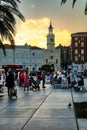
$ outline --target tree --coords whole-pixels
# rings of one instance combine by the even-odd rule
[[[46,64],[42,66],[41,69],[42,70],[46,72],[50,72],[51,66],[52,65]]]
[[[87,15],[87,2],[86,0],[86,4],[84,13]],[[72,4],[72,8],[74,8],[74,6],[77,0],[73,0]],[[61,0],[61,5],[66,3],[67,0]]]
[[[15,43],[14,38],[16,31],[16,20],[14,16],[18,16],[24,23],[25,19],[23,15],[22,15],[18,8],[18,3],[20,3],[20,1],[18,0],[1,0],[0,7],[0,43],[1,47],[3,50],[4,54],[6,54],[5,52],[5,48],[3,42],[4,40],[8,40],[11,44],[14,49],[14,47]]]

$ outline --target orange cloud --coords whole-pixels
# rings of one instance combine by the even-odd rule
[[[50,22],[49,18],[43,18],[41,19],[26,19],[26,22],[24,23],[21,22],[20,25],[17,26],[17,33],[15,37],[16,44],[21,45],[25,45],[23,44],[28,43],[30,45],[38,46],[42,48],[46,48],[47,44],[47,37],[46,37],[48,33],[48,29]],[[57,46],[61,43],[63,45],[70,45],[70,41],[71,39],[70,34],[67,30],[61,31],[58,30],[60,29],[55,29],[57,30],[53,30],[55,35],[55,46]]]
[[[71,37],[70,33],[66,30],[62,30],[64,31],[56,31],[55,34],[55,46],[58,46],[60,44],[64,46],[69,46],[71,43]]]

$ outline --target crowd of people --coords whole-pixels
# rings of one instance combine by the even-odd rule
[[[71,69],[69,73],[68,73],[65,71],[59,71],[54,74],[56,75],[53,75],[52,79],[51,77],[51,84],[59,83],[57,84],[67,83],[65,84],[67,88],[68,87],[74,88],[75,91],[79,91],[83,89],[84,90],[86,90],[84,84],[84,78],[85,76],[83,72],[79,72],[76,74],[75,75]]]
[[[45,72],[44,71],[40,72],[37,72],[36,75],[35,80],[33,76],[28,73],[28,71],[24,70],[17,72],[15,72],[11,70],[7,72],[5,76],[5,86],[7,87],[8,93],[8,97],[10,97],[12,89],[15,88],[15,82],[17,82],[18,86],[23,87],[24,91],[28,91],[31,90],[36,89],[40,90],[40,84],[41,82],[42,88],[45,88],[46,78]],[[74,75],[72,70],[71,69],[69,73],[68,73],[65,71],[57,71],[55,74],[54,72],[50,73],[48,77],[50,81],[51,84],[54,84],[55,82],[59,84],[64,85],[67,82],[68,83],[67,86],[73,88],[74,88],[75,91],[79,91],[83,88],[82,87],[84,88],[84,76],[86,76],[82,73],[81,72],[76,75]],[[62,84],[63,82],[64,84]]]
[[[7,87],[8,93],[8,97],[11,97],[11,93],[13,88],[15,88],[15,82],[17,82],[19,86],[24,88],[24,91],[29,91],[31,88],[31,90],[36,89],[40,90],[40,84],[42,80],[42,88],[45,88],[45,75],[44,71],[40,72],[37,72],[36,75],[36,79],[34,79],[32,75],[31,77],[28,72],[24,70],[21,71],[16,73],[10,70],[10,71],[7,72],[5,78],[5,86]]]

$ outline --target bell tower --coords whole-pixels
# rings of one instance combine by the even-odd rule
[[[53,28],[50,20],[50,24],[48,30],[49,33],[47,35],[47,49],[50,50],[54,50],[55,46],[55,37],[53,33]]]
[[[53,70],[54,66],[56,69],[57,64],[58,58],[57,59],[58,56],[56,52],[57,52],[55,48],[55,36],[53,32],[53,27],[51,22],[51,20],[48,28],[47,41],[47,48],[45,52],[45,58],[46,64],[52,65],[51,66]]]

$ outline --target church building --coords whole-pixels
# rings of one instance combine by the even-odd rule
[[[31,71],[38,71],[41,66],[48,64],[52,66],[54,69],[55,67],[55,71],[59,70],[59,69],[61,65],[61,61],[60,56],[61,58],[61,53],[60,48],[55,48],[55,36],[53,32],[53,27],[51,21],[50,24],[48,28],[47,41],[47,49],[43,49],[39,47],[35,46],[30,46],[26,44],[24,46],[20,45],[16,45],[14,51],[11,46],[12,45],[7,45],[6,43],[5,47],[6,51],[6,56],[4,56],[2,49],[1,47],[0,50],[0,68],[2,68],[2,66],[17,65],[21,65],[24,67],[22,68],[27,68]]]

